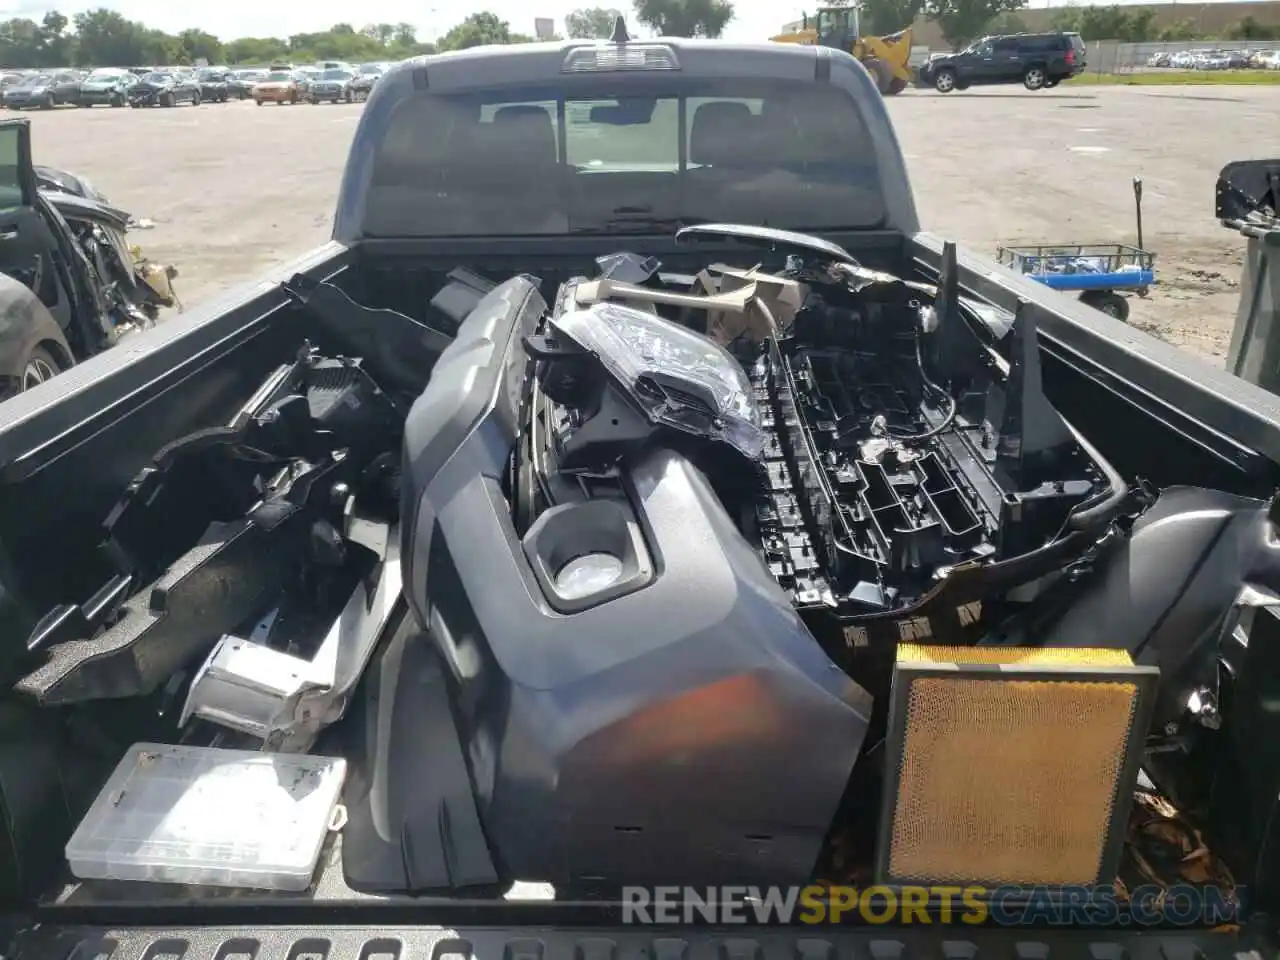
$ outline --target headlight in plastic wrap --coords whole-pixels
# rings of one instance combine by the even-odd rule
[[[642,310],[613,303],[598,303],[564,314],[555,321],[555,326],[585,349],[592,351],[613,377],[641,404],[651,418],[676,428],[725,440],[749,457],[759,457],[765,441],[760,412],[746,373],[730,353],[708,338]]]

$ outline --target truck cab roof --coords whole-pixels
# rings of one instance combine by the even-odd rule
[[[900,151],[881,97],[864,68],[849,54],[825,48],[666,38],[618,44],[577,40],[479,48],[407,60],[384,74],[367,106],[342,186],[333,237],[343,243],[388,236],[543,236],[612,230],[633,234],[648,224],[662,232],[684,223],[748,219],[791,230],[859,228],[915,232],[919,225]]]

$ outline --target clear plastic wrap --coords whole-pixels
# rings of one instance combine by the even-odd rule
[[[675,428],[724,439],[752,458],[759,456],[765,440],[760,411],[750,382],[744,369],[727,350],[700,334],[639,309],[606,302],[567,312],[554,321],[557,328],[584,348],[594,352],[616,380],[649,412],[650,416]]]

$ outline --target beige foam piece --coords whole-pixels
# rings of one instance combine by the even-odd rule
[[[706,292],[702,294],[685,294],[648,288],[606,279],[579,284],[575,296],[579,304],[618,301],[635,304],[662,304],[704,311],[708,314],[707,333],[714,341],[723,345],[732,342],[745,334],[754,340],[762,341],[790,328],[807,291],[802,284],[751,269],[746,271],[718,265],[699,273],[696,286]],[[712,271],[721,273],[720,283],[716,284]]]

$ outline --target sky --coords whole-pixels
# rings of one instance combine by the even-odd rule
[[[87,9],[108,7],[133,20],[173,33],[196,25],[226,40],[244,36],[281,36],[323,30],[342,21],[359,28],[368,22],[413,23],[421,40],[435,40],[469,12],[487,10],[508,21],[514,31],[532,34],[534,17],[552,18],[562,32],[564,15],[579,6],[596,5],[586,0],[470,0],[464,4],[434,3],[429,0],[368,0],[354,5],[348,0],[307,0],[303,2],[264,3],[259,0],[219,0],[206,4],[187,4],[166,0],[99,0],[95,2],[44,0],[0,0],[0,20],[18,17],[38,19],[51,7],[69,16]],[[745,41],[766,39],[787,22],[799,19],[805,7],[795,0],[735,0],[735,17],[724,33],[726,39]],[[1064,0],[1031,0],[1030,6],[1060,5]],[[353,12],[358,10],[360,16],[353,20]]]

